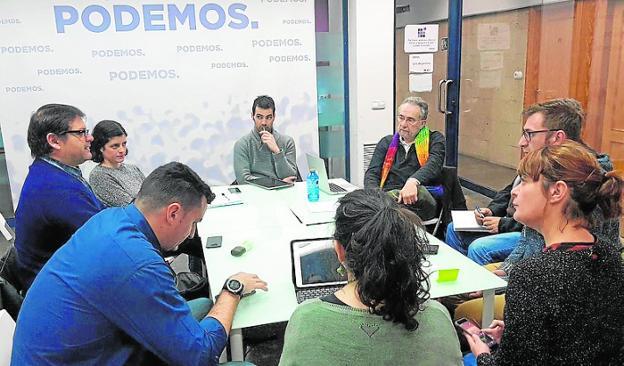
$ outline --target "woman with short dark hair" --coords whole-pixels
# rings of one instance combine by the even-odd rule
[[[293,314],[287,327],[280,365],[308,364],[329,365],[461,365],[462,361],[457,337],[449,315],[445,308],[437,302],[429,299],[427,276],[420,264],[425,260],[422,248],[428,241],[422,228],[415,226],[411,219],[389,195],[378,189],[366,189],[352,192],[340,199],[336,215],[334,245],[337,256],[347,273],[349,283],[334,294],[302,303]]]
[[[124,162],[128,153],[127,144],[127,132],[120,123],[112,120],[102,120],[93,128],[93,141],[90,148],[93,156],[92,160],[99,164],[92,171],[89,177],[89,183],[100,200],[110,207],[124,206],[130,203],[136,196],[145,177],[138,167]]]
[[[522,182],[512,190],[512,203],[515,209],[514,219],[543,234],[546,245],[543,251],[518,263],[510,274],[506,297],[504,321],[496,320],[485,331],[500,345],[494,352],[475,335],[465,335],[480,365],[621,365],[618,355],[624,343],[624,274],[619,242],[606,242],[593,236],[588,229],[592,225],[590,213],[598,206],[606,219],[622,215],[621,204],[624,182],[615,172],[603,172],[594,154],[581,144],[568,140],[559,145],[553,145],[529,153],[520,163],[518,172]]]

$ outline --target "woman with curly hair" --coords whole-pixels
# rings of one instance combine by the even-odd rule
[[[409,210],[403,209],[387,194],[377,189],[366,189],[352,192],[341,198],[336,212],[334,246],[338,258],[346,270],[349,283],[334,294],[302,303],[293,314],[287,327],[283,352],[279,365],[347,365],[461,365],[462,361],[458,340],[449,315],[445,308],[437,302],[428,299],[427,275],[421,267],[424,257],[422,246],[428,242],[424,230],[415,224]]]
[[[553,145],[529,153],[520,163],[518,170],[521,182],[512,192],[512,203],[515,209],[514,219],[543,234],[546,245],[542,252],[518,263],[510,275],[507,289],[504,321],[496,320],[485,331],[500,345],[493,351],[475,335],[465,335],[479,365],[621,365],[623,360],[618,358],[624,342],[624,273],[619,243],[598,240],[588,229],[594,225],[589,214],[598,206],[606,219],[622,215],[621,201],[624,188],[624,181],[614,172],[604,173],[594,154],[581,144],[568,140],[557,146]]]

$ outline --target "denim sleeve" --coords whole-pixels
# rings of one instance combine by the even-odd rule
[[[117,288],[117,292],[109,301],[96,305],[109,319],[136,341],[168,364],[181,365],[217,365],[219,357],[227,342],[227,334],[222,324],[214,318],[208,317],[199,322],[193,318],[186,302],[176,290],[172,275],[164,263],[151,263],[142,267]]]
[[[543,237],[536,231],[525,226],[522,230],[522,235],[518,242],[516,247],[503,263],[500,268],[509,275],[515,264],[526,258],[530,257],[542,250],[545,244]]]

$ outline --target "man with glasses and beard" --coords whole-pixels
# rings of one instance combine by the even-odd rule
[[[440,183],[445,154],[445,137],[439,132],[430,130],[426,125],[428,114],[428,104],[422,99],[418,97],[407,97],[398,108],[397,123],[397,133],[383,137],[377,144],[369,166],[365,174],[364,183],[365,188],[380,188],[391,193],[398,201],[419,215],[421,219],[428,220],[435,216],[437,206],[434,198],[424,186],[432,186]]]
[[[48,260],[71,236],[80,227],[89,219],[105,207],[97,198],[87,182],[82,176],[79,165],[91,158],[90,145],[93,139],[85,125],[85,114],[76,107],[59,104],[49,104],[41,107],[32,115],[29,123],[27,141],[34,160],[23,185],[16,211],[16,235],[15,244],[17,255],[17,262],[23,288],[28,289],[37,274]]]
[[[234,170],[238,184],[245,184],[249,181],[261,177],[268,177],[292,183],[297,179],[296,153],[294,141],[292,137],[278,133],[273,127],[275,119],[275,102],[270,96],[263,95],[256,98],[253,103],[252,110],[252,118],[254,122],[254,127],[251,131],[236,142],[234,149]]]

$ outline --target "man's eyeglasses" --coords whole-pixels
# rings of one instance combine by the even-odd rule
[[[73,134],[77,136],[78,137],[85,138],[89,135],[90,131],[89,129],[82,129],[78,130],[70,130],[64,131],[58,134],[58,135]]]
[[[559,131],[559,129],[546,129],[544,130],[531,131],[525,130],[522,131],[522,135],[527,142],[530,142],[533,136],[534,135],[538,133],[550,132]]]
[[[414,125],[420,122],[425,120],[417,120],[411,117],[407,117],[401,114],[397,115],[398,122],[406,122],[410,124],[410,125]]]

